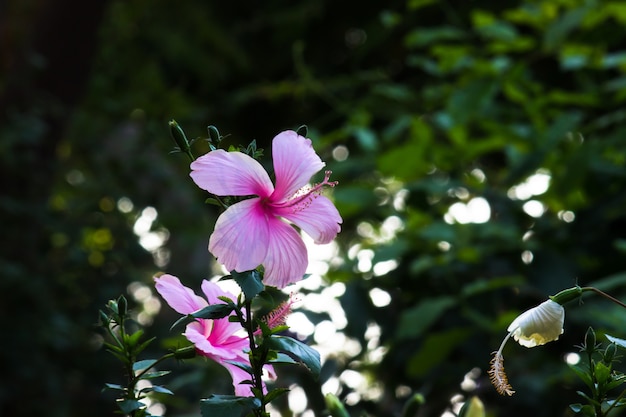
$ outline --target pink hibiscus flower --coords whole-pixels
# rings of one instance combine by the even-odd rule
[[[341,218],[331,200],[319,194],[324,186],[333,187],[337,183],[329,181],[331,171],[327,171],[323,182],[308,187],[311,177],[326,165],[314,151],[309,140],[292,131],[284,131],[274,138],[272,144],[272,156],[276,181],[275,186],[260,163],[244,153],[215,150],[199,158],[191,164],[191,177],[199,187],[217,196],[256,196],[231,205],[218,219],[209,242],[209,249],[227,269],[241,272],[254,269],[261,264],[265,269],[264,280],[266,284],[281,288],[303,278],[308,264],[308,257],[305,245],[292,223],[312,237],[317,245],[331,242],[340,230]]]
[[[250,385],[240,383],[251,378],[249,374],[236,366],[225,361],[232,361],[244,363],[250,365],[248,354],[243,351],[249,349],[249,342],[247,337],[234,334],[242,328],[239,323],[229,322],[228,317],[221,319],[214,320],[208,319],[199,319],[187,325],[186,329],[183,335],[194,344],[198,353],[215,361],[227,369],[231,375],[236,395],[241,396],[251,396]],[[181,314],[190,314],[203,308],[210,304],[223,303],[217,296],[225,296],[235,301],[236,297],[220,288],[217,284],[204,280],[201,287],[207,300],[197,295],[190,289],[182,285],[177,277],[165,274],[160,277],[155,277],[156,288],[159,293],[174,310]]]

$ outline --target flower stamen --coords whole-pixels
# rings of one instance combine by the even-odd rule
[[[491,382],[494,386],[499,394],[504,395],[512,396],[515,392],[512,388],[508,381],[508,379],[504,369],[504,359],[501,353],[501,349],[500,351],[494,352],[494,356],[490,363],[491,366],[488,372]],[[507,337],[507,340],[510,335],[510,333]]]
[[[327,186],[333,188],[338,184],[338,181],[329,181],[332,171],[326,170],[323,181],[312,186],[306,186],[300,189],[294,194],[292,198],[277,206],[288,207],[292,207],[296,213],[297,212],[306,209],[311,203],[311,201],[321,195],[323,188]]]

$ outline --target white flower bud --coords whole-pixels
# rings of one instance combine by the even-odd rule
[[[504,346],[511,336],[521,345],[529,348],[545,344],[551,341],[556,341],[563,332],[564,314],[564,309],[561,304],[550,299],[533,308],[526,311],[517,317],[509,326],[506,330],[509,332],[502,342],[498,351],[494,353],[489,372],[490,380],[497,390],[502,395],[513,395],[514,391],[509,383],[504,370],[504,359],[502,353]]]
[[[532,347],[542,345],[551,341],[556,341],[563,332],[564,315],[565,315],[563,306],[551,300],[547,300],[541,304],[524,312],[511,323],[507,329],[519,344],[526,347]]]

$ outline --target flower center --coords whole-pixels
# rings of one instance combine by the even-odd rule
[[[310,205],[312,201],[320,195],[324,187],[335,187],[338,183],[338,181],[330,181],[330,176],[333,172],[327,169],[323,181],[312,186],[306,186],[297,191],[290,199],[275,205],[276,207],[287,208],[292,208],[294,212],[297,212],[305,209]]]

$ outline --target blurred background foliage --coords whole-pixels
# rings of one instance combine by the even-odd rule
[[[253,6],[230,2],[141,0],[51,1],[24,0],[1,3],[0,158],[3,182],[0,204],[4,237],[0,254],[0,324],[4,334],[0,348],[0,415],[108,416],[114,408],[109,394],[100,392],[104,382],[121,382],[120,366],[102,350],[96,327],[98,312],[107,300],[127,293],[148,334],[166,341],[152,347],[156,353],[182,341],[167,330],[177,316],[167,308],[159,309],[151,284],[153,274],[165,269],[195,288],[216,269],[206,252],[206,243],[217,213],[189,179],[185,156],[173,154],[166,121],[174,117],[191,137],[206,137],[206,126],[213,123],[235,146],[256,139],[269,157],[271,138],[280,131],[307,123],[314,145],[341,184],[331,194],[345,220],[322,284],[301,288],[304,300],[319,300],[315,309],[306,304],[297,312],[315,327],[313,331],[292,330],[324,352],[323,380],[313,382],[306,374],[284,369],[276,383],[303,387],[309,403],[286,399],[276,404],[278,415],[324,415],[323,386],[346,402],[352,416],[394,416],[415,392],[427,399],[418,416],[440,416],[474,394],[483,400],[489,416],[523,415],[546,416],[572,415],[566,404],[579,401],[574,392],[581,387],[563,360],[592,324],[598,331],[624,338],[625,312],[592,297],[567,309],[565,333],[558,342],[531,351],[510,343],[505,352],[508,375],[517,395],[501,398],[487,381],[488,362],[514,316],[567,286],[593,284],[625,300],[626,191],[626,4],[616,0],[495,1],[415,0],[381,2],[292,2],[269,0]],[[199,361],[175,365],[169,385],[179,396],[167,404],[167,416],[197,415],[197,399],[232,389],[223,369]],[[342,346],[323,348],[327,331]],[[206,152],[206,142],[197,141],[195,154]]]

